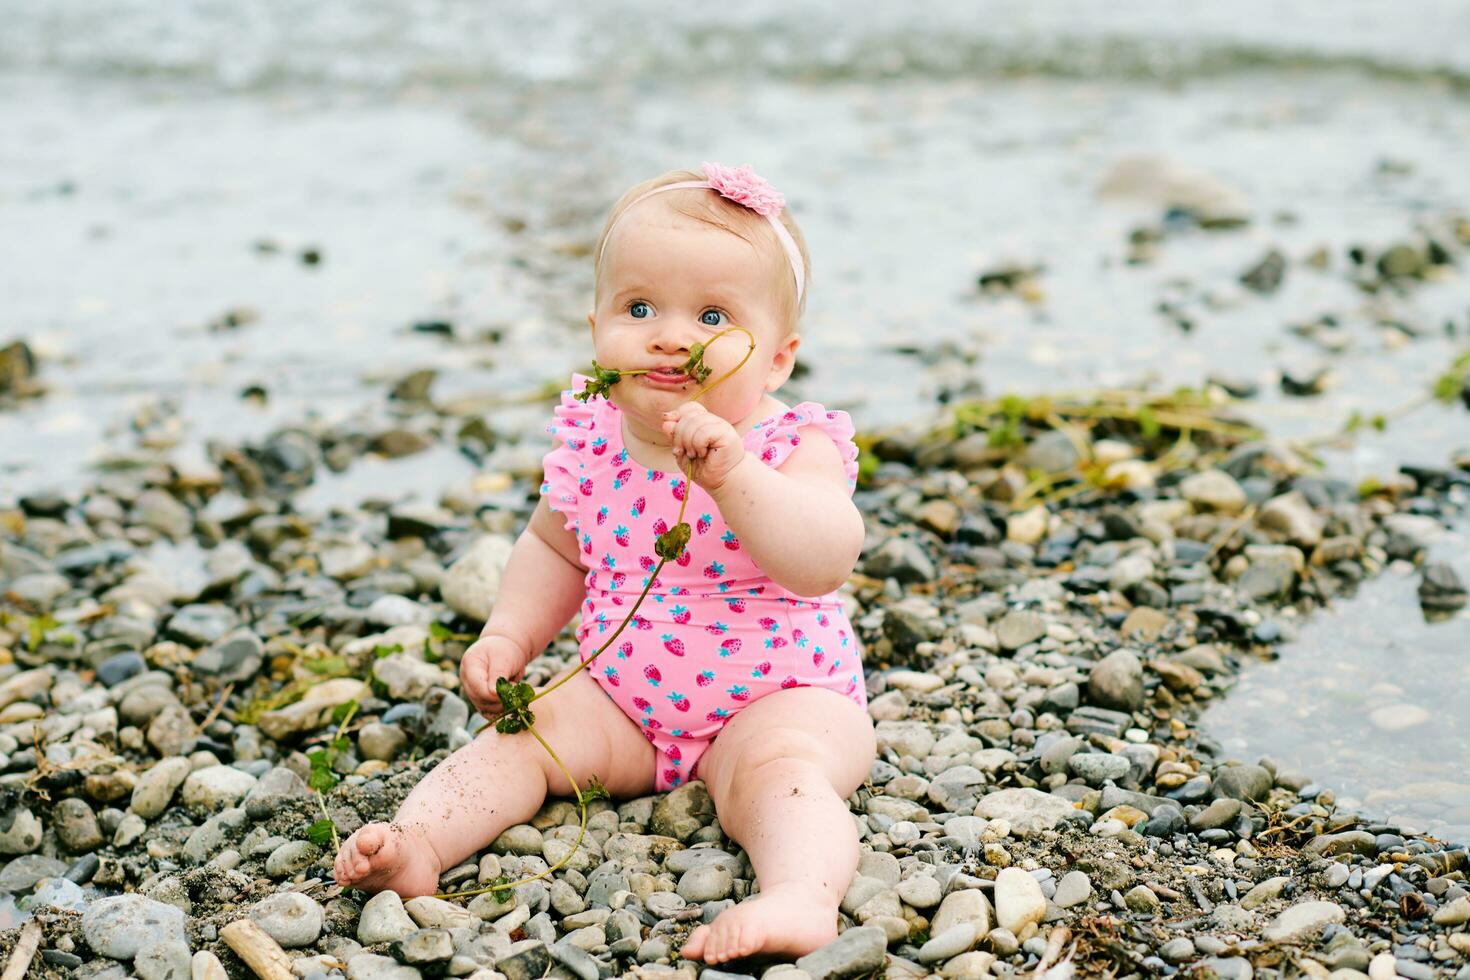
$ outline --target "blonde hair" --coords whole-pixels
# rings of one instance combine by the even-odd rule
[[[791,236],[802,258],[804,279],[799,301],[789,260],[767,219],[753,211],[720,195],[690,187],[688,195],[674,190],[659,197],[669,197],[668,204],[680,213],[732,233],[750,243],[769,258],[774,256],[781,271],[778,286],[779,305],[791,331],[795,331],[804,309],[810,280],[811,263],[803,233],[791,216],[789,207],[782,210],[778,218]],[[609,233],[633,202],[656,188],[679,182],[705,180],[704,174],[686,170],[673,170],[630,187],[614,204],[605,222],[594,251],[594,298],[600,293],[604,250]]]

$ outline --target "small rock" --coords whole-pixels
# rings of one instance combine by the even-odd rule
[[[1086,873],[1074,870],[1068,873],[1059,881],[1052,902],[1059,907],[1066,909],[1085,903],[1090,899],[1093,891],[1091,880]]]
[[[240,624],[239,615],[228,606],[212,604],[191,604],[180,608],[169,621],[166,632],[169,637],[192,647],[204,647],[213,643]]]
[[[369,722],[358,733],[358,751],[364,759],[391,761],[407,743],[408,738],[403,729],[397,725]]]
[[[133,963],[134,972],[140,980],[191,980],[191,952],[186,942],[177,938],[165,941],[147,945],[138,952]]]
[[[174,794],[191,773],[191,764],[187,758],[176,756],[161,760],[141,775],[133,791],[129,808],[132,813],[147,820],[154,819],[166,809]]]
[[[1125,905],[1133,912],[1145,915],[1155,914],[1160,908],[1159,900],[1152,890],[1143,885],[1138,885],[1128,891],[1124,897]]]
[[[409,965],[426,964],[450,959],[454,953],[454,946],[449,932],[443,929],[429,928],[420,930],[394,943],[392,949],[393,955],[400,961]]]
[[[242,806],[253,820],[267,820],[281,807],[292,800],[310,797],[310,791],[305,781],[295,772],[282,766],[275,766],[264,773],[245,795]]]
[[[480,921],[478,916],[456,903],[430,896],[419,896],[404,902],[405,911],[420,928],[450,929],[467,927],[478,928]]]
[[[405,910],[401,899],[395,892],[383,891],[373,896],[363,907],[359,920],[357,938],[365,945],[397,941],[414,933],[418,928]]]
[[[1007,929],[997,928],[989,933],[988,940],[991,948],[998,956],[1006,958],[1013,956],[1019,951],[1020,947],[1017,937]]]
[[[864,560],[864,572],[877,579],[893,579],[902,585],[932,581],[937,575],[935,566],[918,543],[907,538],[893,537],[884,542],[876,551]]]
[[[1119,649],[1110,654],[1093,667],[1088,683],[1089,701],[1106,709],[1128,712],[1140,709],[1144,703],[1143,666],[1136,654],[1129,650]]]
[[[1303,850],[1309,854],[1329,857],[1352,853],[1368,856],[1377,855],[1377,845],[1375,835],[1362,831],[1344,831],[1336,834],[1319,835],[1307,843]]]
[[[942,897],[942,889],[938,881],[930,875],[918,875],[899,882],[896,888],[897,894],[903,902],[913,908],[921,910],[931,908],[939,904]]]
[[[1425,564],[1418,591],[1421,607],[1428,611],[1441,612],[1452,612],[1467,606],[1467,587],[1453,566],[1443,561],[1432,561]]]
[[[1436,925],[1455,927],[1470,922],[1470,897],[1462,896],[1446,904],[1434,913],[1433,920]]]
[[[1004,616],[995,624],[994,631],[997,639],[1003,649],[1010,651],[1017,650],[1044,637],[1047,631],[1046,621],[1038,614],[1027,611],[1011,611]]]
[[[40,845],[43,834],[43,827],[41,822],[28,808],[13,809],[5,818],[0,818],[0,854],[13,855],[27,854],[35,850]]]
[[[1239,514],[1245,507],[1248,501],[1247,495],[1238,482],[1228,474],[1219,470],[1207,470],[1191,475],[1182,481],[1179,488],[1182,496],[1199,510],[1217,512],[1229,515]]]
[[[1253,765],[1242,765],[1222,768],[1216,772],[1213,784],[1213,792],[1216,797],[1248,801],[1260,800],[1266,796],[1274,782],[1270,772],[1261,766]]]
[[[650,829],[652,833],[686,842],[716,817],[714,805],[703,782],[696,780],[684,784],[659,799],[654,808],[650,822]]]
[[[1249,960],[1242,957],[1211,957],[1199,962],[1197,967],[1205,975],[1212,973],[1221,980],[1252,980],[1254,973],[1253,968]]]
[[[729,870],[724,867],[712,865],[692,868],[680,877],[676,892],[687,901],[694,903],[702,903],[722,900],[730,895],[733,885],[733,879]]]
[[[1266,294],[1273,293],[1279,288],[1287,269],[1286,257],[1278,250],[1273,248],[1255,264],[1240,275],[1240,280],[1243,285],[1258,293]]]
[[[976,804],[975,815],[990,820],[1005,820],[1018,836],[1026,836],[1052,829],[1076,810],[1070,802],[1062,798],[1028,788],[1011,788],[986,795]]]
[[[1130,612],[1119,629],[1120,636],[1126,641],[1140,641],[1144,643],[1155,643],[1170,624],[1171,620],[1167,614],[1148,606],[1138,606]]]
[[[235,806],[257,783],[256,777],[231,766],[215,765],[192,771],[183,782],[180,800],[197,816],[206,816],[226,807]]]
[[[320,856],[320,852],[315,844],[308,841],[295,840],[284,843],[272,850],[265,863],[266,874],[275,878],[289,877],[312,866]]]
[[[216,678],[225,683],[243,684],[252,679],[264,663],[264,645],[252,629],[243,627],[230,632],[194,658],[191,667],[195,672]]]
[[[103,843],[103,837],[95,813],[85,801],[77,798],[69,798],[61,801],[55,806],[53,823],[59,840],[64,847],[75,853],[83,853],[93,851]]]
[[[953,891],[945,897],[931,921],[931,935],[937,936],[963,923],[974,928],[974,942],[983,939],[991,928],[990,906],[984,894],[978,890],[967,888]],[[1018,869],[1005,869],[1014,871]]]
[[[1120,780],[1127,776],[1131,769],[1131,764],[1128,759],[1122,756],[1105,753],[1085,753],[1074,755],[1069,759],[1068,766],[1072,773],[1092,785],[1099,785],[1110,780]]]
[[[1189,825],[1192,830],[1201,831],[1221,828],[1233,825],[1242,812],[1243,804],[1238,798],[1222,798],[1214,801],[1206,808],[1189,819]]]
[[[1383,951],[1374,956],[1368,966],[1368,975],[1371,980],[1393,980],[1398,974],[1396,959],[1391,952]]]
[[[451,609],[473,622],[483,622],[489,618],[499,589],[502,574],[514,543],[511,538],[501,535],[487,535],[474,542],[462,557],[449,566],[440,582],[440,593]]]
[[[835,940],[797,960],[795,966],[815,980],[835,980],[858,977],[877,972],[884,967],[887,941],[886,936],[880,928],[864,926],[848,929]]]
[[[1276,531],[1285,537],[1288,542],[1306,548],[1311,548],[1321,543],[1326,520],[1314,511],[1302,491],[1294,490],[1269,500],[1262,508],[1258,520],[1261,526]]]
[[[922,963],[932,963],[950,959],[970,950],[977,941],[976,929],[973,923],[961,923],[936,934],[921,947],[916,958]]]
[[[376,660],[373,665],[373,675],[386,687],[392,699],[415,701],[422,699],[432,687],[457,687],[457,678],[452,674],[422,660],[404,653],[395,653]]]
[[[1049,518],[1047,508],[1041,504],[1021,512],[1011,514],[1006,521],[1006,539],[1017,544],[1036,545],[1045,537]]]
[[[362,680],[346,677],[329,680],[311,687],[300,701],[282,708],[263,713],[256,722],[257,727],[267,736],[278,741],[288,740],[291,736],[316,730],[329,720],[332,710],[339,705],[354,700],[361,701],[372,695],[370,686]]]
[[[285,892],[270,896],[252,907],[248,914],[267,934],[284,948],[298,948],[312,945],[321,934],[325,917],[324,911],[318,903],[300,892]]]
[[[1188,937],[1180,937],[1170,940],[1159,948],[1159,956],[1167,962],[1176,964],[1186,962],[1196,956],[1196,949],[1194,944]]]
[[[98,954],[121,960],[131,960],[144,948],[172,941],[187,943],[185,912],[176,907],[133,893],[94,900],[83,913],[81,925],[83,935],[90,947]]]
[[[209,951],[202,950],[195,953],[191,961],[191,968],[192,980],[229,980],[228,975],[218,957]]]
[[[1001,869],[995,881],[995,901],[997,921],[1000,927],[1016,934],[1020,934],[1029,923],[1041,923],[1046,913],[1046,899],[1037,881],[1029,873],[1013,867]]]
[[[1309,901],[1294,906],[1281,913],[1266,929],[1263,934],[1267,940],[1280,943],[1294,943],[1314,939],[1328,924],[1341,923],[1345,920],[1345,911],[1334,903],[1323,901]]]
[[[42,879],[59,877],[67,871],[67,865],[55,858],[39,854],[26,854],[13,859],[0,870],[0,892],[17,893],[28,891]]]

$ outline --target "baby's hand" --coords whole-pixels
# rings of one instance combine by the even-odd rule
[[[663,431],[672,436],[672,452],[674,456],[688,458],[691,463],[691,479],[707,491],[712,492],[718,489],[746,454],[740,435],[728,421],[710,412],[699,402],[691,402],[664,414]]]
[[[465,651],[460,662],[460,679],[464,694],[479,712],[487,717],[498,715],[502,709],[496,690],[496,680],[502,676],[516,682],[522,675],[529,655],[520,646],[504,636],[492,634],[480,638]]]

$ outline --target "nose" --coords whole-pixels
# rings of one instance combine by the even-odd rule
[[[669,316],[660,318],[658,328],[649,335],[648,348],[650,353],[687,355],[690,349],[691,332],[687,325],[679,323],[677,317]]]

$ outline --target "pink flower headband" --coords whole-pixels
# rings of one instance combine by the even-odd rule
[[[733,168],[716,163],[704,162],[701,167],[706,176],[705,181],[681,181],[660,186],[646,192],[630,203],[623,213],[642,201],[658,193],[680,189],[705,188],[714,190],[722,196],[755,212],[768,221],[787,256],[795,279],[797,303],[801,301],[804,290],[805,271],[799,248],[778,216],[785,206],[784,197],[764,179],[755,173],[750,165]],[[611,227],[603,241],[603,252],[611,235]]]

